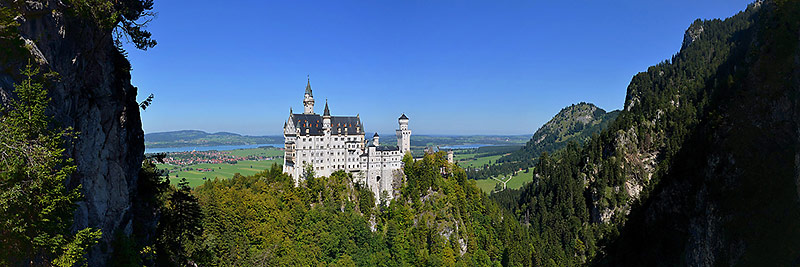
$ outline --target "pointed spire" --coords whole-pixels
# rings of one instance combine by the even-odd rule
[[[292,107],[290,107],[290,115],[293,114]]]
[[[308,75],[307,78],[308,78],[307,85],[305,90],[305,94],[307,94],[311,96],[313,96],[312,91],[310,84],[310,75]]]
[[[323,116],[330,116],[330,112],[328,106],[327,100],[326,98],[325,109],[324,107],[324,112]]]

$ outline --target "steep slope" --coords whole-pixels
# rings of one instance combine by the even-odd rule
[[[134,204],[137,196],[137,180],[143,157],[143,136],[138,105],[136,101],[137,88],[130,84],[130,64],[114,44],[113,29],[105,27],[85,16],[76,15],[80,11],[68,4],[79,1],[0,1],[0,14],[1,28],[0,44],[4,48],[0,58],[0,101],[5,102],[13,96],[13,83],[21,80],[19,70],[31,60],[45,72],[56,72],[57,76],[51,78],[47,86],[52,103],[49,111],[63,127],[70,127],[79,134],[66,151],[77,166],[77,170],[68,183],[73,188],[80,185],[85,200],[78,203],[74,218],[74,229],[89,227],[101,229],[103,234],[99,245],[95,246],[89,255],[89,266],[104,265],[113,250],[111,244],[117,233],[130,236],[135,226],[145,228],[152,227],[153,221],[137,221]],[[135,1],[117,1],[118,5],[131,4]],[[130,9],[126,16],[138,15]]]
[[[499,159],[498,162],[516,162],[532,161],[544,152],[551,153],[561,148],[565,147],[568,142],[576,142],[581,144],[590,138],[594,134],[599,132],[613,122],[619,113],[618,109],[608,113],[604,110],[590,103],[581,102],[564,108],[549,121],[536,131],[532,137],[521,150]]]
[[[335,172],[329,177],[314,177],[295,187],[290,177],[282,173],[280,166],[274,165],[271,169],[250,177],[236,176],[230,179],[208,181],[196,190],[203,212],[203,236],[194,242],[187,242],[186,247],[194,248],[191,259],[201,265],[246,266],[465,266],[529,266],[533,264],[535,248],[529,234],[516,220],[488,198],[458,167],[448,163],[443,151],[415,161],[409,156],[404,159],[407,182],[396,189],[396,198],[388,202],[362,185],[353,183],[353,177],[343,171]]]
[[[800,246],[800,194],[798,145],[800,140],[797,104],[800,91],[800,46],[800,1],[765,1],[752,4],[743,12],[724,20],[695,21],[686,32],[681,51],[672,58],[636,75],[629,86],[624,110],[608,128],[582,146],[570,146],[550,157],[542,157],[536,165],[534,182],[519,191],[504,192],[494,197],[511,209],[543,239],[544,256],[566,265],[592,262],[603,265],[694,265],[767,264],[788,265],[797,262],[796,248]]]
[[[800,233],[800,171],[800,129],[799,104],[800,80],[800,4],[796,1],[764,2],[749,28],[736,33],[732,39],[743,54],[732,53],[717,71],[715,84],[727,79],[728,84],[709,91],[708,107],[669,164],[669,168],[649,198],[644,200],[641,207],[631,213],[620,238],[610,245],[606,257],[598,262],[605,264],[638,264],[659,260],[662,264],[711,265],[790,265],[799,263]],[[692,33],[713,25],[695,22],[687,33]]]
[[[608,127],[619,114],[618,110],[608,112],[590,103],[581,102],[564,108],[534,133],[532,137],[523,148],[497,160],[497,164],[491,165],[483,169],[476,170],[472,169],[468,170],[468,176],[472,179],[486,179],[492,176],[506,174],[535,165],[537,158],[543,153],[552,153],[564,147],[571,142],[582,144],[593,135]]]

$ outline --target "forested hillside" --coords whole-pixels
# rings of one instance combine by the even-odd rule
[[[236,176],[230,179],[208,181],[197,188],[195,193],[202,209],[202,215],[193,219],[201,222],[202,234],[194,238],[182,240],[172,247],[180,247],[187,260],[205,265],[254,266],[278,266],[287,265],[320,266],[328,265],[339,266],[445,266],[532,265],[535,261],[535,246],[526,229],[477,188],[461,169],[447,162],[445,153],[428,154],[421,160],[414,162],[409,155],[405,157],[406,183],[397,189],[398,197],[389,202],[381,197],[374,197],[370,190],[352,181],[353,177],[340,170],[329,177],[315,177],[295,187],[292,179],[283,173],[279,165],[253,176]]]
[[[520,169],[526,169],[535,165],[538,157],[543,153],[552,153],[564,147],[570,142],[575,142],[581,144],[597,133],[606,128],[618,115],[619,111],[608,112],[590,103],[581,102],[564,108],[549,121],[536,131],[524,147],[497,160],[496,164],[486,166],[477,170],[473,169],[468,169],[468,176],[472,179],[486,179],[491,176],[509,174]]]
[[[750,5],[747,10],[725,20],[696,20],[686,32],[681,51],[672,58],[636,75],[629,85],[624,110],[609,127],[583,145],[572,144],[555,154],[541,157],[536,165],[534,181],[519,191],[505,191],[493,197],[512,210],[520,220],[530,224],[532,234],[541,236],[543,256],[563,265],[592,263],[603,265],[789,265],[797,263],[797,249],[800,245],[800,184],[798,180],[798,94],[800,90],[800,1],[764,1]]]

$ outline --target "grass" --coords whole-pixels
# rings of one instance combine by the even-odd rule
[[[491,193],[495,188],[497,183],[499,183],[498,181],[490,179],[483,179],[479,180],[474,180],[476,181],[476,185],[485,192],[487,193]]]
[[[218,164],[202,163],[181,167],[164,164],[156,164],[159,169],[168,170],[170,183],[177,184],[182,178],[186,178],[192,188],[202,184],[207,180],[218,178],[225,179],[233,177],[237,173],[245,176],[254,174],[270,168],[273,163],[282,164],[282,157],[277,159],[261,161],[240,161],[236,164],[230,164],[224,163]],[[256,148],[252,149],[242,149],[229,151],[232,155],[241,156],[251,156],[255,155],[272,156],[276,156],[283,155],[283,151],[275,148]],[[214,169],[210,172],[205,172],[195,171],[199,168],[206,169]],[[191,171],[186,171],[187,168],[196,169]]]
[[[269,156],[267,157],[283,156],[285,151],[279,149],[271,148],[254,148],[252,149],[239,149],[228,151],[231,155],[236,156],[244,157],[251,156]]]
[[[508,183],[507,181],[507,187],[513,189],[518,189],[525,185],[527,183],[531,182],[533,179],[533,171],[529,171],[528,173],[525,173],[521,171],[514,175]]]
[[[486,165],[493,164],[491,163],[498,161],[496,160],[503,156],[501,155],[493,155],[495,156],[476,157],[478,158],[470,159],[466,159],[458,160],[460,166],[465,167],[480,167]],[[454,154],[454,159],[456,158]]]
[[[518,189],[525,185],[533,180],[533,171],[527,172],[529,173],[519,172],[511,177],[506,183],[507,188],[512,189]],[[491,193],[495,188],[499,181],[492,179],[483,179],[479,180],[475,180],[477,186],[487,193]],[[502,179],[508,176],[501,178]]]

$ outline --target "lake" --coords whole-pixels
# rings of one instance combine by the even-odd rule
[[[495,146],[497,145],[487,144],[464,144],[462,145],[457,145],[443,146],[439,148],[442,149],[455,149],[453,150],[462,149],[473,149],[488,146]]]
[[[145,148],[145,154],[152,153],[161,153],[176,152],[199,151],[205,151],[216,150],[221,151],[226,150],[245,149],[256,148],[264,146],[272,146],[278,148],[283,148],[285,144],[281,143],[282,144],[264,144],[242,145],[233,145],[211,146],[199,146],[177,147],[153,148]]]

